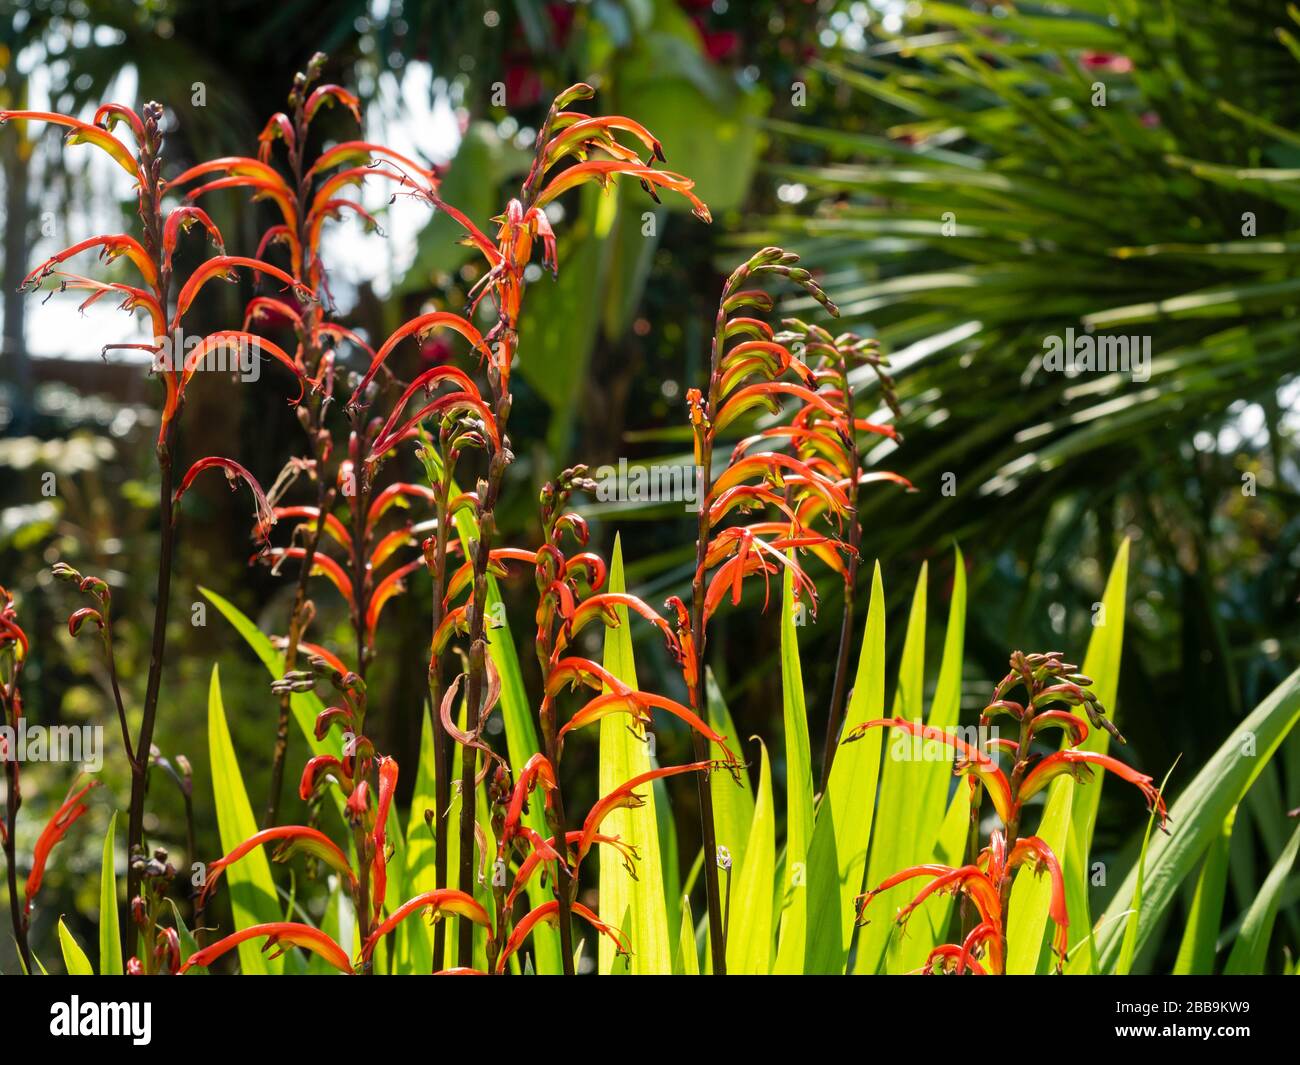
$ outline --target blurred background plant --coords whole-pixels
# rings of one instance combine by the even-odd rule
[[[1297,20],[1271,0],[1074,0],[1049,4],[644,0],[322,0],[207,5],[184,0],[36,0],[18,5],[0,24],[0,106],[84,111],[93,100],[165,101],[174,174],[195,158],[247,153],[294,73],[316,49],[331,53],[330,79],[358,89],[376,139],[445,169],[444,197],[482,221],[521,175],[534,128],[554,90],[581,79],[597,84],[608,111],[632,114],[661,137],[669,165],[689,170],[717,223],[693,227],[674,204],[584,193],[562,228],[560,280],[540,279],[530,295],[512,425],[519,455],[500,520],[508,537],[535,537],[534,489],[571,462],[690,461],[683,396],[704,372],[714,305],[728,263],[766,243],[797,250],[843,311],[842,327],[879,338],[894,362],[907,445],[888,461],[921,491],[865,494],[863,555],[883,560],[892,661],[898,655],[910,576],[928,559],[934,594],[949,596],[954,539],[963,544],[971,602],[962,687],[963,720],[974,720],[1011,645],[1082,647],[1120,540],[1133,539],[1119,706],[1141,765],[1197,767],[1296,662],[1300,518],[1295,437],[1300,141]],[[123,329],[108,307],[91,309],[77,330],[15,291],[28,268],[72,239],[119,229],[133,202],[116,177],[33,125],[0,128],[4,191],[0,580],[17,595],[34,650],[24,676],[33,720],[80,722],[103,714],[104,694],[93,647],[66,638],[67,600],[47,576],[56,557],[113,583],[124,687],[143,690],[156,519],[153,389],[144,365],[98,355]],[[247,510],[216,484],[197,489],[175,588],[169,691],[157,738],[164,755],[202,753],[208,670],[221,657],[227,705],[273,709],[262,670],[220,619],[187,609],[201,580],[271,629],[289,608],[278,581],[248,566]],[[344,324],[381,337],[432,301],[459,310],[479,273],[450,220],[382,193],[369,199],[383,232],[344,225],[333,236],[331,290]],[[232,454],[268,484],[297,440],[279,395],[215,378],[192,399],[185,449]],[[602,551],[620,528],[629,589],[654,602],[689,586],[691,518],[675,504],[601,504],[586,511]],[[778,632],[754,611],[719,617],[710,652],[740,736],[779,731]],[[1282,811],[1300,805],[1300,741],[1292,735],[1245,802],[1232,835],[1232,912],[1245,909],[1289,835]],[[1070,329],[1152,337],[1151,379],[1042,372],[1043,339]],[[93,870],[108,812],[63,843],[32,938],[48,941],[55,914],[94,914]],[[382,702],[423,684],[419,591],[390,606],[392,637],[369,682]],[[268,207],[231,196],[207,204],[231,248],[254,248]],[[251,793],[265,793],[266,719],[230,714]],[[1105,800],[1094,850],[1128,869],[1141,842],[1126,808],[1113,815]],[[829,692],[837,631],[813,624],[801,633],[808,690]],[[31,771],[27,832],[57,805],[67,785],[54,766]],[[153,831],[185,854],[184,803],[155,782]],[[196,757],[197,853],[218,853],[204,758]],[[385,748],[413,763],[420,715],[384,714]],[[246,303],[247,288],[212,301],[212,323],[227,322]],[[1300,933],[1295,875],[1282,894],[1284,923]],[[679,815],[683,863],[698,851],[691,811]],[[110,739],[105,792],[126,789]],[[827,589],[824,617],[839,616],[838,591]],[[824,698],[814,698],[811,731],[820,735]],[[446,357],[433,340],[421,358]]]

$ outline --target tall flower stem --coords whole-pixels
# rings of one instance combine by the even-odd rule
[[[451,765],[449,737],[443,727],[439,712],[443,694],[439,660],[431,641],[431,653],[428,667],[429,713],[434,752],[435,809],[433,826],[435,841],[435,889],[447,887],[449,851],[449,811],[451,791]],[[451,519],[450,500],[454,468],[445,446],[440,455],[441,460],[435,505],[436,524],[432,558],[425,557],[432,576],[431,634],[436,635],[445,615],[443,600],[446,587],[446,571]],[[444,968],[447,921],[437,921],[434,927],[433,970]]]
[[[299,570],[284,652],[285,671],[296,669],[298,648],[303,635],[308,585],[332,497],[324,470],[330,442],[324,424],[328,403],[327,398],[313,396],[303,423],[314,449],[314,467],[317,489],[317,517],[304,543],[304,552]],[[307,140],[309,126],[304,107],[304,95],[320,66],[314,62],[305,75],[300,75],[292,94],[295,136],[289,147],[289,161],[298,190],[298,204],[309,204],[312,184],[310,177],[304,175],[303,148]],[[278,822],[287,749],[292,695],[286,690],[280,697],[267,808],[263,827],[272,827]],[[319,302],[313,300],[305,307],[302,334],[305,362],[315,370],[323,354],[315,339],[321,313]],[[312,250],[305,211],[298,210],[297,233],[300,256],[293,275],[304,282],[312,275]]]
[[[705,606],[706,559],[710,536],[710,520],[707,498],[712,479],[713,431],[706,421],[717,408],[721,381],[719,368],[725,341],[726,301],[747,273],[743,266],[729,277],[719,304],[711,350],[708,396],[701,424],[696,425],[696,460],[701,470],[705,496],[698,515],[696,562],[692,585],[691,633],[696,659],[694,666],[695,691],[690,694],[697,713],[704,715],[707,709],[705,662],[706,630]],[[726,975],[726,949],[718,875],[716,834],[710,770],[697,775],[712,967],[713,975]],[[709,740],[693,729],[692,736],[695,761],[706,761],[709,757]]]
[[[843,404],[849,428],[847,440],[851,469],[847,494],[852,512],[849,533],[849,547],[844,584],[844,601],[831,700],[829,706],[819,791],[825,793],[827,787],[845,711],[850,663],[850,651],[853,638],[857,575],[860,560],[861,524],[857,514],[859,495],[858,476],[860,457],[854,426],[854,398],[845,357],[840,353],[838,366]]]
[[[28,939],[27,921],[19,895],[15,855],[16,847],[15,832],[17,813],[21,805],[21,795],[19,779],[19,764],[14,752],[9,752],[5,758],[6,794],[5,829],[3,844],[6,864],[11,915],[14,938],[26,974],[31,975],[32,960]],[[8,683],[0,691],[3,696],[4,722],[15,735],[21,714],[21,702],[18,692],[18,674],[22,665],[15,660],[14,671]]]
[[[175,535],[173,465],[179,417],[172,417],[156,448],[160,475],[160,536],[152,642],[141,723],[131,762],[131,790],[128,820],[128,884],[122,928],[128,955],[132,933],[131,902],[141,890],[144,852],[144,811],[151,746],[156,719],[165,653]],[[157,270],[159,306],[166,313],[170,283],[170,266],[164,254],[161,167],[162,135],[160,127],[163,113],[162,105],[151,102],[144,107],[145,142],[140,153],[141,170],[148,183],[140,192],[140,212],[143,224],[143,243]]]
[[[517,327],[524,285],[522,253],[527,254],[518,239],[503,239],[500,244],[502,259],[497,290],[498,322],[493,332],[495,355],[489,362],[488,375],[500,445],[490,453],[486,479],[479,481],[478,530],[472,546],[473,596],[469,609],[470,648],[466,703],[470,728],[476,729],[482,713],[487,674],[486,609],[488,565],[496,532],[495,510],[506,469],[513,459],[507,429],[512,400],[508,382],[517,342]],[[467,745],[462,751],[459,889],[473,895],[476,751]],[[552,106],[536,137],[534,159],[520,196],[521,216],[534,206],[544,171],[544,154],[559,108],[559,100]],[[460,966],[472,965],[473,925],[463,918],[459,923],[458,957]],[[564,888],[558,901],[562,944],[570,942],[566,878],[563,884],[556,883]],[[573,974],[572,951],[565,947],[565,974]]]

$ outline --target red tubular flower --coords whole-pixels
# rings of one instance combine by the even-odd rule
[[[255,498],[255,529],[265,532],[276,523],[275,513],[258,481],[245,467],[231,459],[214,456],[209,456],[195,462],[189,469],[175,491],[173,498],[173,510],[179,505],[181,499],[199,473],[210,468],[221,468],[233,490],[241,479],[247,485]]]
[[[864,722],[847,732],[842,742],[850,742],[861,739],[870,728],[898,728],[922,739],[942,743],[952,748],[962,758],[957,764],[957,772],[968,772],[979,779],[989,791],[999,817],[1006,823],[1010,823],[1013,806],[1010,785],[1006,777],[988,755],[967,744],[957,737],[941,729],[897,717]]]
[[[276,949],[271,958],[280,957],[290,945],[299,946],[319,956],[344,974],[352,975],[353,968],[346,952],[327,934],[309,925],[291,922],[275,922],[251,926],[238,931],[209,946],[195,952],[178,968],[181,976],[190,969],[207,967],[224,954],[251,939],[267,937],[263,950]]]
[[[539,865],[554,862],[555,858],[549,856],[557,853],[555,836],[544,841],[544,848],[534,847],[519,865],[512,880],[511,888],[506,897],[504,908],[508,913],[519,895],[525,888]],[[611,846],[623,856],[625,868],[631,876],[635,874],[634,862],[640,859],[635,847],[617,837],[597,833],[591,838],[594,843]],[[566,844],[571,845],[581,842],[583,834],[581,829],[566,832]]]
[[[386,866],[387,858],[386,825],[398,777],[398,764],[392,757],[378,758],[379,786],[376,817],[372,837],[375,855],[373,861],[373,920],[378,921],[383,907],[387,884]]]
[[[719,734],[690,709],[668,698],[648,692],[630,690],[611,692],[597,697],[574,714],[559,731],[557,738],[561,740],[570,731],[595,723],[613,713],[627,713],[646,724],[652,720],[651,709],[660,709],[677,717],[722,750],[726,762],[736,765],[741,764],[735,755],[726,745],[726,737]]]
[[[70,144],[90,143],[104,151],[142,186],[147,183],[135,159],[127,148],[106,130],[65,115],[42,111],[0,110],[0,125],[12,121],[40,121],[65,127],[69,130],[65,141]],[[119,113],[126,110],[118,105],[112,105]],[[142,127],[132,127],[143,134]]]
[[[518,922],[497,961],[496,973],[504,973],[510,956],[516,952],[539,922],[557,924],[559,917],[559,900],[551,900],[533,909]],[[583,918],[600,934],[606,935],[614,942],[617,953],[624,956],[631,955],[630,942],[622,931],[602,922],[588,907],[575,902],[569,907],[572,913]]]
[[[348,409],[354,409],[361,404],[362,395],[391,353],[402,340],[413,335],[422,341],[435,330],[441,328],[450,329],[464,337],[483,358],[491,358],[491,353],[478,330],[462,316],[447,312],[430,312],[409,320],[392,333],[378,350],[369,368],[346,405]]]
[[[1056,777],[1066,772],[1084,781],[1091,778],[1093,765],[1109,771],[1139,788],[1147,802],[1148,810],[1155,812],[1162,831],[1167,831],[1168,814],[1166,805],[1152,777],[1140,772],[1111,756],[1090,751],[1064,750],[1048,756],[1034,766],[1023,782],[1020,793],[1021,800],[1030,798]]]
[[[87,793],[99,785],[100,781],[92,781],[78,790],[71,791],[41,832],[35,845],[31,870],[25,882],[25,911],[30,914],[34,900],[41,887],[46,866],[51,851],[64,837],[75,822],[88,811],[89,807],[81,801]]]
[[[250,837],[220,859],[208,865],[206,878],[199,896],[201,905],[206,905],[212,894],[223,871],[259,847],[273,843],[278,844],[271,858],[277,862],[285,862],[297,853],[306,853],[324,862],[342,876],[355,888],[356,880],[347,857],[331,840],[318,830],[305,826],[277,826],[261,831]]]
[[[492,932],[491,920],[486,910],[469,895],[458,890],[445,888],[424,893],[403,903],[382,923],[375,928],[361,948],[363,961],[369,960],[377,943],[403,921],[416,912],[427,911],[431,919],[439,918],[445,913],[453,914],[468,919]]]
[[[624,808],[636,809],[644,805],[644,799],[636,793],[635,789],[654,780],[692,772],[701,772],[715,768],[715,762],[701,761],[684,765],[654,769],[630,779],[601,798],[592,806],[584,822],[578,845],[577,863],[581,863],[596,840],[599,828],[605,817],[615,809]]]
[[[318,755],[310,759],[306,764],[300,781],[299,796],[305,802],[309,800],[320,779],[332,777],[345,793],[351,793],[353,785],[352,777],[338,758],[330,755]]]

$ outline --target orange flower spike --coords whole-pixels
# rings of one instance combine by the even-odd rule
[[[389,600],[406,590],[405,577],[426,564],[421,556],[395,570],[384,578],[375,589],[367,606],[365,624],[368,641],[372,646],[380,614]]]
[[[340,143],[322,153],[307,172],[307,177],[313,177],[336,166],[347,163],[364,164],[374,156],[381,156],[419,175],[430,182],[437,182],[437,168],[427,167],[385,145],[363,141],[354,140]]]
[[[30,914],[33,904],[42,884],[47,861],[54,847],[63,839],[74,823],[88,811],[89,807],[81,801],[92,789],[99,786],[100,782],[95,780],[77,790],[71,791],[40,833],[34,848],[31,869],[25,883],[25,911]]]
[[[332,106],[336,102],[345,107],[359,124],[362,121],[358,97],[337,84],[325,84],[315,89],[308,98],[305,107],[305,117],[308,122],[312,121],[323,105]]]
[[[1040,837],[1032,836],[1018,839],[1006,862],[1006,869],[1013,869],[1027,861],[1034,861],[1036,873],[1047,871],[1050,875],[1052,888],[1049,913],[1056,927],[1053,948],[1058,958],[1058,970],[1066,955],[1068,944],[1068,929],[1069,921],[1064,880],[1059,861],[1049,846]]]
[[[324,553],[318,552],[313,557],[312,575],[325,576],[336,588],[350,607],[355,605],[353,588],[350,578],[337,561]],[[288,548],[272,548],[265,552],[266,556],[279,562],[294,559],[301,559],[305,557],[305,550],[299,546]]]
[[[313,792],[320,781],[327,778],[333,778],[343,791],[350,793],[352,789],[352,779],[339,759],[330,755],[318,755],[310,759],[306,764],[300,781],[299,790],[300,799],[305,802],[309,801]]]
[[[543,753],[537,752],[528,759],[516,782],[506,811],[502,836],[502,846],[508,844],[510,838],[519,830],[524,807],[528,797],[535,787],[541,786],[546,794],[545,801],[549,810],[553,800],[552,796],[558,785],[553,766]]]
[[[138,115],[133,110],[123,105],[110,102],[99,105],[92,119],[92,124],[111,133],[118,123],[125,122],[131,130],[137,144],[141,146],[145,143],[146,135],[143,123]]]
[[[303,370],[293,359],[276,344],[262,337],[239,330],[222,330],[207,335],[193,350],[186,354],[178,391],[178,400],[183,399],[185,389],[208,355],[215,351],[220,352],[232,347],[248,347],[255,356],[265,352],[291,371],[298,383],[300,390],[297,396],[291,401],[291,405],[297,405],[304,397],[306,381]]]
[[[289,945],[301,947],[319,956],[343,973],[351,975],[354,970],[345,951],[327,934],[309,925],[291,922],[275,922],[251,926],[236,932],[209,946],[195,952],[180,966],[179,973],[183,975],[190,969],[208,967],[220,957],[250,939],[268,937],[263,950],[277,948],[272,957],[279,957]]]
[[[177,508],[182,498],[198,474],[209,468],[219,468],[223,470],[232,489],[236,489],[240,480],[247,484],[254,497],[255,507],[255,529],[263,533],[276,523],[275,514],[258,481],[246,468],[233,460],[223,457],[209,456],[195,462],[186,473],[173,495],[173,509]]]

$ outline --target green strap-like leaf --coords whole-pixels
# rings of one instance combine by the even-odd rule
[[[124,971],[121,944],[115,871],[115,833],[117,812],[111,814],[102,849],[99,927],[100,975],[123,975]]]
[[[622,856],[611,847],[599,847],[599,915],[603,921],[621,929],[630,937],[632,954],[630,963],[618,957],[613,941],[607,936],[599,937],[598,961],[600,974],[631,972],[635,975],[670,975],[672,971],[672,949],[659,840],[656,793],[651,786],[639,789],[645,804],[635,809],[618,809],[606,817],[602,831],[635,847],[639,854],[635,879],[625,868]],[[627,781],[652,769],[652,759],[644,728],[623,714],[605,716],[600,722],[598,788],[601,795],[608,794]],[[635,690],[637,681],[628,610],[617,606],[618,626],[606,628],[603,665],[612,675]],[[611,593],[626,592],[620,539],[616,535],[607,584]]]
[[[771,971],[773,950],[773,890],[775,871],[775,841],[776,825],[772,794],[771,768],[766,746],[758,739],[760,750],[760,773],[758,795],[743,867],[732,866],[733,880],[726,912],[728,916],[727,941],[727,972],[736,975],[766,975]],[[725,893],[726,874],[720,872],[720,884]]]
[[[259,830],[247,794],[226,719],[220,687],[219,667],[214,664],[211,676],[208,709],[208,733],[214,801],[223,853],[228,853]],[[236,931],[257,924],[283,920],[268,860],[263,849],[257,848],[225,871],[223,880],[230,897]],[[284,971],[284,958],[273,959],[261,951],[261,943],[250,940],[237,946],[243,975],[278,975]]]
[[[838,746],[825,792],[818,807],[814,837],[809,859],[809,890],[812,896],[805,967],[808,973],[841,974],[847,962],[856,915],[855,898],[861,891],[867,859],[867,849],[872,830],[880,768],[881,730],[872,728],[861,740]],[[864,633],[841,736],[863,722],[883,717],[885,693],[885,601],[879,563],[875,564]]]
[[[61,916],[56,927],[67,974],[74,976],[90,976],[95,974],[88,957],[84,951],[77,943],[65,925]]]
[[[781,627],[781,663],[787,792],[787,829],[783,883],[777,885],[777,899],[782,911],[776,961],[773,971],[780,974],[799,974],[804,973],[809,906],[807,865],[814,824],[812,768],[803,679],[800,661],[796,620],[793,576],[789,567],[785,567]]]
[[[1173,975],[1212,975],[1228,877],[1230,845],[1237,809],[1233,807],[1223,821],[1221,829],[1208,848],[1197,882],[1187,920],[1186,927],[1173,970]]]
[[[911,757],[909,752],[922,749],[908,734],[896,729],[884,737],[885,755],[881,771],[879,805],[872,835],[867,881],[873,887],[894,873],[926,859],[933,846],[933,836],[922,845],[917,839],[915,821],[919,781],[924,772],[924,761]],[[923,721],[924,673],[928,567],[923,565],[914,588],[892,713],[911,721]],[[871,919],[859,933],[857,971],[867,973],[876,972],[897,927],[891,916],[917,892],[914,885],[903,884],[871,900]]]
[[[1214,839],[1221,833],[1224,820],[1245,795],[1284,739],[1300,719],[1300,669],[1296,670],[1244,719],[1181,794],[1170,810],[1170,834],[1153,839],[1144,876],[1144,902],[1136,936],[1139,951],[1162,917],[1184,879],[1190,875]],[[1099,970],[1106,973],[1117,963],[1123,926],[1102,914],[1097,934]],[[1110,914],[1123,914],[1131,907],[1136,885],[1136,870],[1132,870],[1117,890],[1105,911]]]
[[[1269,941],[1276,919],[1283,889],[1300,852],[1300,826],[1298,826],[1248,909],[1224,969],[1225,975],[1263,975],[1268,953]]]

